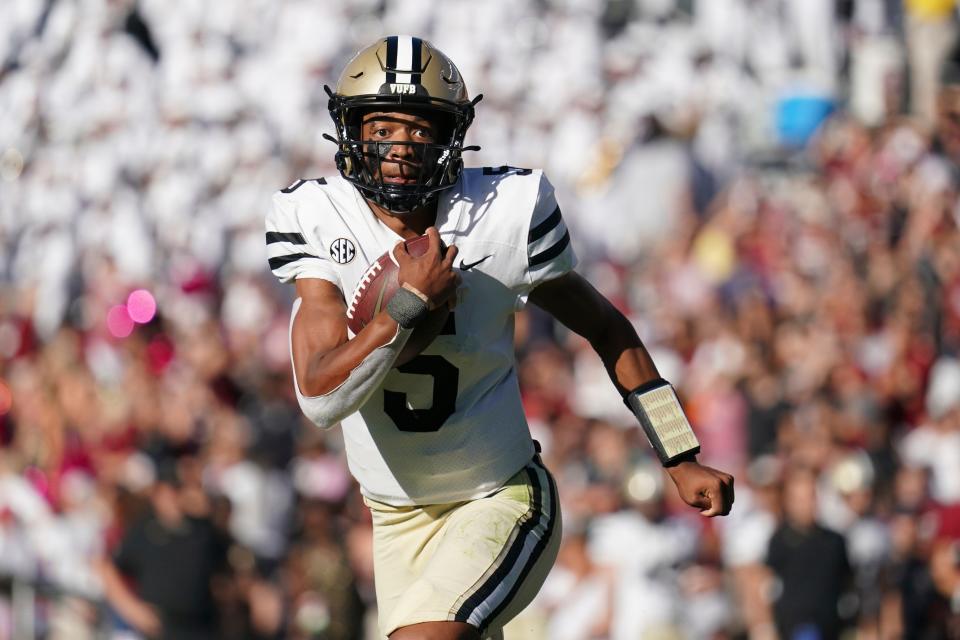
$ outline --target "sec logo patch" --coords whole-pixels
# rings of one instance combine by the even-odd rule
[[[338,238],[330,245],[330,255],[333,260],[340,264],[346,264],[352,261],[356,254],[356,249],[354,244],[351,240],[344,238]]]

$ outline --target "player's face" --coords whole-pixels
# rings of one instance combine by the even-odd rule
[[[429,163],[425,145],[412,143],[435,143],[437,138],[436,127],[427,119],[414,113],[394,111],[392,112],[373,112],[364,115],[362,121],[362,140],[369,143],[366,153],[368,165],[375,178],[382,179],[385,184],[404,185],[413,185],[417,183],[423,171],[432,169],[424,165]]]

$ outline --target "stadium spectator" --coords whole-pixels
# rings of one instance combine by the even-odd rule
[[[932,125],[936,117],[936,107],[940,73],[943,65],[957,40],[956,0],[905,0],[904,4],[906,12],[906,39],[911,81],[910,90],[911,111],[918,116],[928,125]]]
[[[776,593],[773,609],[779,637],[790,639],[810,637],[829,639],[838,638],[842,629],[841,608],[850,599],[845,597],[850,581],[850,568],[843,538],[838,534],[817,524],[816,476],[804,470],[790,473],[784,481],[782,503],[784,511],[784,520],[771,538],[766,562],[777,580],[773,588]]]
[[[225,572],[228,542],[224,535],[205,514],[191,513],[174,461],[167,461],[162,467],[151,493],[151,507],[149,513],[129,527],[119,543],[111,561],[104,561],[102,565],[105,595],[124,619],[149,637],[171,639],[210,638],[216,636],[220,623],[214,595],[214,581]]]

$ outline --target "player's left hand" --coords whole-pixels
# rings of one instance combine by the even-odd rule
[[[701,509],[701,514],[707,517],[729,514],[734,501],[734,478],[729,474],[700,464],[694,460],[682,462],[672,467],[666,468],[677,487],[680,496],[688,505]]]

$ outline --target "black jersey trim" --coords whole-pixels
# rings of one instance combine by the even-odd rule
[[[558,242],[548,249],[529,258],[529,266],[532,267],[549,261],[562,253],[570,242],[569,232],[566,232],[562,238]]]
[[[304,258],[316,258],[317,256],[305,253],[297,253],[295,254],[291,254],[270,258],[268,260],[271,270],[276,270],[286,265]]]
[[[266,234],[266,244],[271,244],[281,242],[285,242],[297,245],[303,245],[307,243],[304,237],[301,233],[293,232],[282,232],[268,231]]]
[[[301,186],[306,182],[306,180],[300,179],[288,187],[280,190],[282,194],[283,193],[288,194],[293,192]]]
[[[297,180],[296,182],[287,187],[279,190],[282,193],[287,194],[291,193],[295,191],[304,184],[309,181],[313,181],[320,185],[326,185],[327,183],[326,179],[323,177],[312,179],[313,180],[301,179]]]
[[[553,212],[543,221],[530,230],[528,236],[528,243],[535,242],[550,232],[561,222],[562,218],[560,207],[558,205]]]

